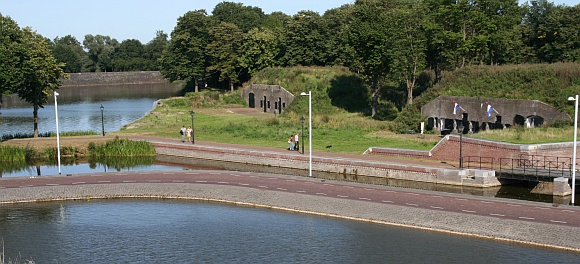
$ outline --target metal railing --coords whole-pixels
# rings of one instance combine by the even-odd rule
[[[521,175],[516,178],[525,178],[526,175],[535,178],[536,180],[560,177],[571,177],[572,169],[572,158],[566,157],[532,155],[521,154],[518,158],[500,158],[476,156],[463,156],[463,167],[469,169],[483,169],[494,170],[498,172],[500,177],[504,176],[508,174],[512,175]]]
[[[486,169],[493,170],[494,168],[494,158],[492,157],[470,156],[464,156],[463,159],[463,164],[465,168],[470,169]]]
[[[532,155],[520,155],[520,158],[499,158],[499,169],[500,175],[502,172],[514,174],[520,174],[534,176],[537,178],[547,178],[566,177],[570,177],[571,173],[571,158],[567,157],[546,156]]]

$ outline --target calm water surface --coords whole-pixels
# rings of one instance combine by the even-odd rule
[[[16,206],[0,205],[0,236],[4,239],[6,256],[32,259],[38,263],[278,263],[578,263],[580,254],[534,247],[401,228],[263,209],[233,206],[221,204],[190,202],[170,200],[116,200],[98,201],[92,200],[81,202],[23,204]]]
[[[170,84],[154,84],[144,85],[116,85],[72,87],[63,87],[59,89],[58,104],[59,132],[80,131],[94,131],[100,134],[103,129],[106,133],[120,130],[123,126],[133,122],[142,117],[154,107],[155,101],[173,96],[180,92]],[[30,134],[34,132],[32,107],[14,97],[3,97],[4,103],[0,112],[0,135],[21,133]],[[56,131],[56,123],[54,101],[54,97],[50,96],[47,104],[39,110],[39,133]],[[102,104],[105,110],[101,113],[100,108]]]

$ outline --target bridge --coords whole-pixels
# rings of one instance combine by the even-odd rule
[[[475,169],[486,169],[496,171],[496,177],[503,179],[523,180],[537,182],[553,182],[555,178],[566,178],[571,179],[572,175],[572,163],[571,158],[567,157],[546,156],[536,155],[526,155],[522,154],[517,158],[501,158],[474,156],[464,156],[463,159],[464,168]]]

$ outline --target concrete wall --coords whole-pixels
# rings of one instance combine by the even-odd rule
[[[379,184],[391,180],[401,180],[449,185],[477,187],[489,187],[501,185],[492,171],[448,169],[381,162],[347,159],[339,159],[323,157],[312,157],[312,170],[329,174],[340,175],[346,180],[367,183]],[[304,155],[287,154],[283,153],[236,149],[226,149],[193,145],[183,146],[167,145],[163,143],[154,143],[157,154],[170,156],[185,157],[200,159],[225,161],[238,163],[305,170],[309,170],[309,157]]]
[[[446,131],[444,130],[457,131],[458,122],[462,121],[465,127],[464,132],[475,132],[482,130],[496,128],[501,128],[518,125],[531,127],[546,124],[550,124],[560,119],[567,120],[572,120],[569,115],[558,109],[536,100],[516,100],[492,98],[458,97],[441,96],[427,104],[421,108],[422,116],[429,119],[428,129],[435,129],[438,131]],[[487,108],[488,103],[495,109],[491,113],[490,117],[487,113]],[[460,107],[454,115],[454,102],[458,103]]]
[[[287,106],[291,104],[295,97],[295,96],[282,87],[277,85],[252,84],[242,90],[242,96],[250,108],[256,108],[260,109],[264,112],[275,113],[279,114],[283,112]]]

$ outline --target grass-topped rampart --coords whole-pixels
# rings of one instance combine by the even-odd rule
[[[538,100],[564,111],[573,116],[573,104],[566,99],[580,93],[580,63],[555,63],[553,64],[532,64],[497,66],[476,66],[466,67],[444,74],[441,82],[420,96],[420,104],[426,103],[440,95],[515,99]]]
[[[280,85],[296,96],[295,100],[279,115],[248,109],[237,90],[235,93],[206,90],[196,93],[189,93],[182,97],[166,99],[146,117],[123,128],[119,134],[138,134],[180,139],[179,129],[182,125],[190,126],[192,122],[190,111],[194,111],[195,140],[283,148],[287,148],[287,140],[290,135],[302,132],[300,117],[308,118],[308,97],[298,95],[302,92],[312,91],[313,127],[313,151],[360,153],[373,146],[426,150],[431,149],[441,138],[436,135],[401,134],[393,132],[405,129],[396,122],[409,123],[414,130],[422,120],[418,111],[420,104],[441,94],[451,95],[500,97],[509,93],[514,98],[529,99],[544,100],[569,109],[565,95],[580,91],[571,86],[579,82],[580,64],[556,64],[552,65],[535,65],[484,67],[470,67],[447,74],[440,83],[419,95],[414,106],[400,112],[398,119],[382,121],[372,119],[369,115],[369,91],[360,77],[343,67],[312,67],[268,68],[257,74],[248,84],[269,84]],[[477,135],[497,140],[524,144],[572,141],[572,127],[566,126],[561,128],[551,128],[508,130],[498,136],[492,131]],[[559,98],[553,98],[548,95],[557,90]],[[308,131],[307,120],[304,132]]]

